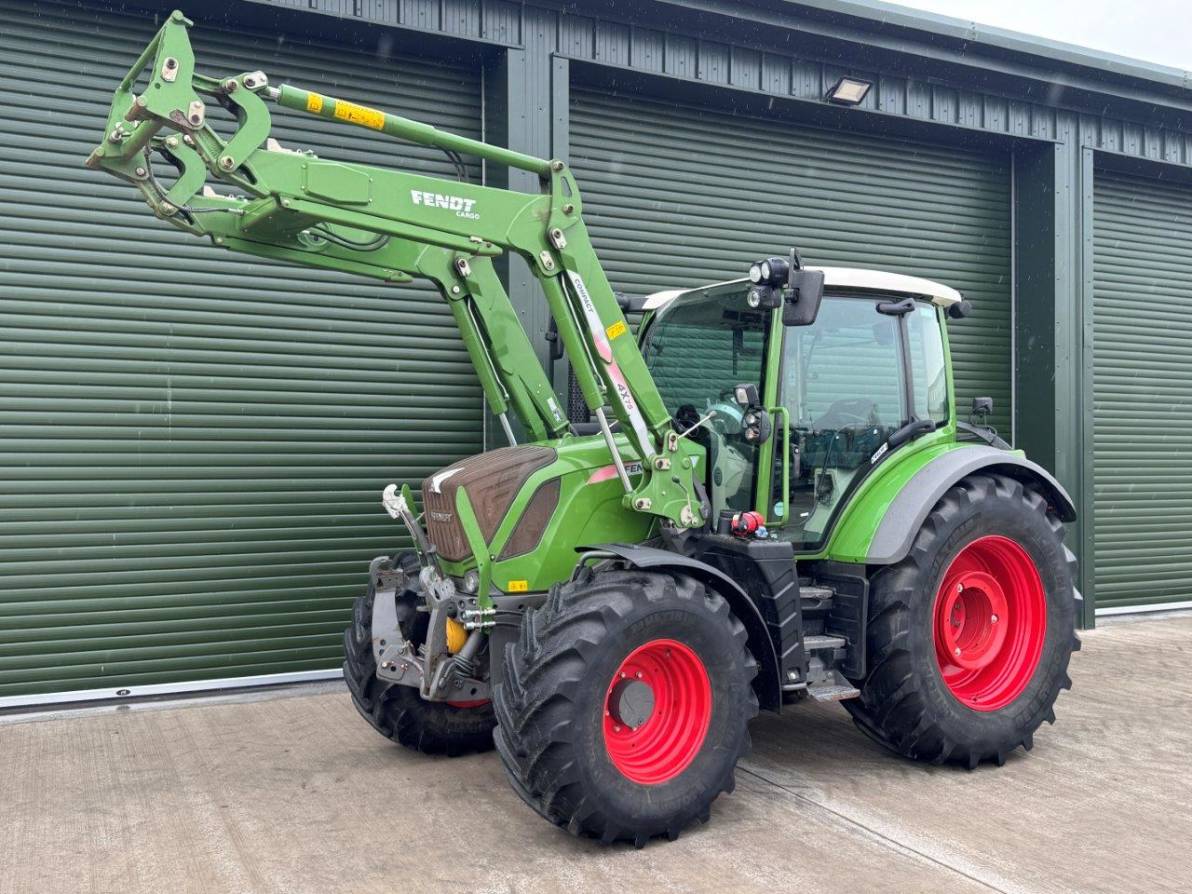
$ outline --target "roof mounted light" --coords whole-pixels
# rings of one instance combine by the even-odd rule
[[[785,258],[771,257],[754,263],[749,269],[748,280],[756,285],[781,286],[786,284],[790,269],[790,264]]]
[[[865,80],[846,76],[839,79],[828,91],[825,97],[827,101],[837,104],[851,106],[856,106],[863,102],[872,87],[872,83]]]

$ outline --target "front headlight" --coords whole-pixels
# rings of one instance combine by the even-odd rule
[[[480,578],[477,569],[472,569],[465,573],[462,582],[462,590],[466,593],[474,595],[478,592]]]

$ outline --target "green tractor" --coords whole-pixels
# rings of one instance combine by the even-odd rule
[[[345,637],[344,673],[357,709],[380,734],[419,751],[452,755],[495,747],[523,801],[555,825],[606,841],[675,837],[733,785],[736,763],[748,751],[750,718],[805,699],[841,701],[862,731],[898,755],[934,763],[1003,763],[1052,713],[1075,647],[1074,557],[1062,542],[1074,505],[1056,480],[981,424],[957,421],[946,323],[966,316],[969,303],[948,286],[892,273],[806,267],[796,252],[759,261],[740,279],[633,300],[618,300],[605,277],[583,222],[580,189],[565,163],[512,152],[340,99],[270,82],[260,70],[217,79],[196,74],[185,18],[175,11],[118,87],[103,140],[86,162],[134,185],[159,218],[228,250],[398,282],[417,277],[433,282],[451,309],[483,390],[510,445],[453,463],[421,482],[421,506],[409,486],[385,488],[382,506],[405,527],[413,548],[374,560]],[[270,140],[270,103],[526,171],[540,178],[536,195],[318,158]],[[566,413],[492,266],[505,251],[525,258],[550,308],[551,334],[587,412]],[[210,102],[234,113],[238,127],[226,140],[206,123]],[[636,340],[624,312],[643,313]]]

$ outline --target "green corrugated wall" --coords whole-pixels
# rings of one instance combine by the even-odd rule
[[[1008,435],[1011,399],[1010,171],[1007,157],[824,130],[572,87],[569,152],[585,202],[585,217],[614,287],[631,295],[744,276],[750,261],[797,246],[809,264],[866,267],[933,278],[961,290],[974,302],[974,315],[949,327],[961,418],[966,418],[973,395],[992,395],[997,409],[991,421]]]
[[[151,18],[99,13],[61,4],[0,1],[0,532],[0,697],[336,667],[350,600],[365,582],[368,560],[397,546],[397,529],[379,509],[380,490],[389,481],[416,481],[456,457],[481,450],[481,396],[447,310],[435,293],[236,257],[153,220],[131,188],[81,165],[102,133],[111,90],[154,30]],[[411,61],[370,46],[339,46],[223,32],[207,23],[193,33],[202,71],[218,74],[262,68],[271,76],[397,111],[467,135],[480,137],[481,92],[475,67]],[[454,170],[441,155],[362,131],[278,110],[273,134],[287,146],[311,148],[324,157],[391,165],[451,177]]]
[[[1149,180],[1097,171],[1094,182],[1094,396],[1095,588],[1097,609],[1192,601],[1192,318],[1189,314],[1192,277],[1192,188],[1165,181]]]

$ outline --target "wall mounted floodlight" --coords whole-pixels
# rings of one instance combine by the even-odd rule
[[[858,78],[842,77],[829,89],[825,97],[827,101],[842,105],[855,106],[860,104],[865,98],[872,86],[872,83]]]

